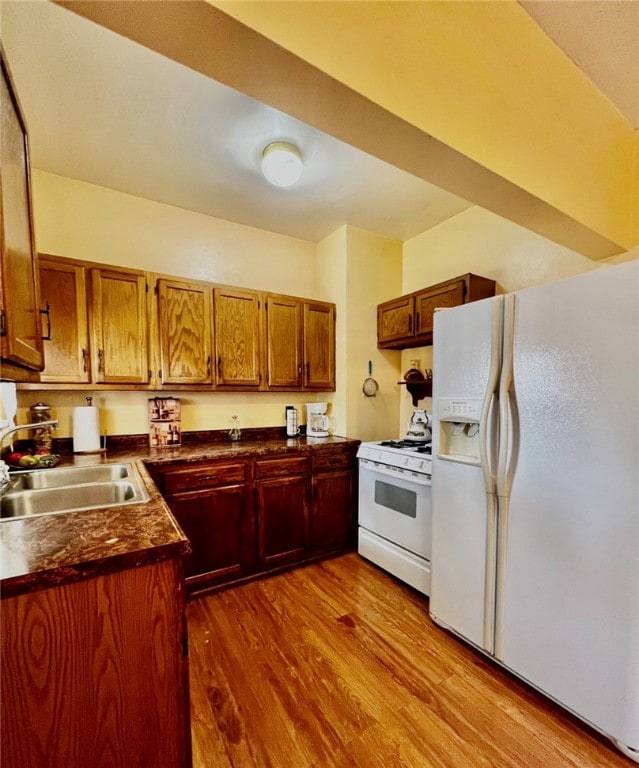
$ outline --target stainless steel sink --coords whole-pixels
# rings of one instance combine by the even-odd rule
[[[0,498],[0,518],[12,519],[115,506],[142,503],[148,501],[149,497],[139,474],[133,464],[114,464],[83,467],[46,469],[33,472],[19,473],[11,482],[10,490]]]
[[[30,490],[53,488],[82,484],[107,482],[120,480],[129,477],[130,467],[126,464],[104,464],[84,467],[53,468],[42,470],[19,472],[14,475],[10,484],[10,491],[32,489]]]

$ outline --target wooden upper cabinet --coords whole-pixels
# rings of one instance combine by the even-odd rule
[[[208,285],[161,278],[157,282],[156,290],[158,298],[160,368],[162,384],[212,384],[212,290]]]
[[[433,336],[433,322],[435,309],[456,306],[473,301],[494,296],[496,284],[494,280],[471,274],[466,274],[381,304],[377,307],[377,332],[379,348],[402,349],[432,344]]]
[[[1,74],[0,97],[0,349],[1,358],[9,365],[3,365],[2,377],[18,381],[35,380],[32,371],[40,371],[44,366],[44,361],[32,209],[28,140],[26,126],[4,56],[0,53]]]
[[[91,381],[87,312],[85,267],[62,261],[49,259],[41,254],[39,258],[39,274],[42,303],[48,310],[44,324],[45,338],[44,342],[45,358],[45,367],[40,377],[42,382],[77,383],[87,383]]]
[[[235,289],[228,289],[216,287],[214,291],[215,382],[219,386],[245,386],[258,387],[261,380],[259,311],[260,307],[259,294],[255,291]]]
[[[91,296],[90,309],[92,344],[91,355],[95,383],[132,383],[147,384],[149,380],[146,293],[147,288],[145,273],[131,270],[123,271],[117,269],[97,268],[91,270]]]
[[[304,363],[304,389],[335,390],[335,305],[322,302],[303,302],[303,341]]]
[[[267,384],[269,388],[299,388],[302,384],[302,358],[303,354],[302,337],[302,323],[303,319],[302,302],[292,297],[271,294],[267,294],[265,301],[266,331],[266,370]]]
[[[405,340],[413,335],[414,311],[415,301],[413,296],[405,296],[378,305],[377,312],[378,344],[389,345],[394,342]]]
[[[414,331],[417,336],[428,334],[432,335],[435,309],[458,306],[465,303],[466,284],[464,280],[457,280],[449,283],[445,283],[440,287],[435,287],[419,293],[415,296],[415,308]]]

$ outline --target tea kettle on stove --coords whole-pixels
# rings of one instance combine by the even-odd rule
[[[405,438],[406,442],[421,443],[427,443],[431,441],[432,415],[424,410],[418,409],[413,412],[410,420]]]

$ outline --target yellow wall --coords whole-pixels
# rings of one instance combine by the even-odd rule
[[[504,293],[552,281],[634,258],[639,258],[639,247],[607,261],[596,263],[483,209],[473,207],[404,243],[402,293],[407,293],[470,272],[497,280],[497,293]],[[432,346],[401,351],[401,374],[410,368],[409,360],[416,358],[421,359],[421,369],[432,368]],[[400,400],[399,429],[403,434],[413,409],[409,394],[403,393]],[[419,408],[432,409],[432,398],[426,398],[419,403]]]
[[[482,2],[468,1],[448,2],[210,2],[217,7],[425,133],[512,183],[535,197],[568,216],[562,225],[568,227],[571,218],[620,246],[617,253],[639,243],[639,191],[635,186],[639,174],[638,135],[617,110],[549,39],[516,1]],[[508,202],[495,191],[494,204],[506,208]],[[526,225],[536,230],[532,208]],[[467,198],[495,210],[501,210],[471,196]],[[451,177],[459,171],[450,165]]]
[[[345,303],[347,322],[347,347],[345,351],[345,403],[348,432],[366,441],[385,439],[394,434],[399,404],[397,381],[400,353],[392,350],[378,350],[376,342],[376,304],[401,293],[402,242],[352,227],[347,227],[347,297]],[[380,384],[376,397],[365,397],[361,387],[368,374],[368,362],[372,363],[372,377]]]
[[[330,301],[332,287],[318,278],[316,247],[311,243],[228,222],[36,170],[33,175],[36,242],[39,252],[121,265],[200,279]],[[301,423],[305,422],[304,402],[320,400],[321,396],[296,394],[189,393],[183,391],[172,393],[182,399],[183,430],[227,429],[232,415],[238,415],[242,427],[285,425],[284,407],[291,404],[299,409]],[[84,405],[84,394],[93,394],[95,404],[101,408],[101,428],[109,434],[131,434],[147,432],[147,400],[153,392],[63,392],[21,391],[19,395],[18,423],[28,421],[28,406],[40,400],[52,405],[53,415],[61,421],[57,436],[63,437],[72,435],[71,414],[73,406]]]

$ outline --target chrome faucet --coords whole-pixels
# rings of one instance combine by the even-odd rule
[[[48,420],[35,423],[21,425],[0,429],[0,448],[7,437],[16,432],[24,430],[34,430],[49,426],[55,429],[59,424],[58,420]]]
[[[34,430],[46,427],[57,428],[59,423],[58,420],[48,420],[45,421],[0,429],[0,448],[7,437],[19,431],[26,430]],[[6,491],[10,483],[9,468],[5,462],[0,459],[0,496]]]

